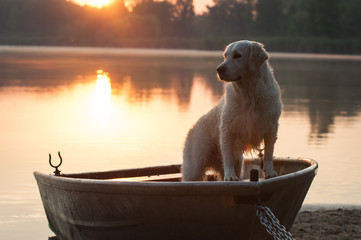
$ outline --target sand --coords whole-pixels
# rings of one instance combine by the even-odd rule
[[[361,240],[361,208],[350,209],[346,209],[338,208],[340,209],[328,210],[322,210],[302,211],[298,214],[290,232],[295,240]],[[57,240],[56,236],[48,239],[51,240]]]
[[[293,225],[291,231],[292,236],[297,240],[357,240],[361,240],[361,209],[343,209],[339,209],[331,210],[303,211],[299,212]]]

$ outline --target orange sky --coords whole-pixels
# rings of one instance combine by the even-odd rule
[[[112,0],[72,0],[75,2],[81,5],[88,5],[93,6],[100,7],[105,4],[109,3]],[[196,14],[197,13],[202,13],[205,9],[206,11],[206,5],[211,5],[213,2],[213,0],[194,0],[194,5]],[[125,3],[131,4],[141,0],[125,0]],[[169,2],[174,2],[177,0],[173,0]]]
[[[202,13],[205,9],[206,11],[206,7],[207,5],[211,5],[213,4],[213,0],[194,0],[194,4],[196,13]]]

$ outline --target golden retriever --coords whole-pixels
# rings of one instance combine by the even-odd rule
[[[226,48],[224,54],[224,60],[217,68],[218,76],[224,83],[224,95],[217,105],[205,115],[201,117],[195,125],[189,131],[185,143],[183,154],[182,176],[184,181],[199,181],[204,180],[206,171],[213,168],[225,181],[239,181],[240,177],[244,153],[251,150],[259,150],[264,143],[263,171],[265,179],[277,176],[273,166],[273,159],[274,145],[277,139],[278,126],[282,108],[279,86],[274,77],[268,61],[269,57],[261,43],[243,40],[231,43]]]

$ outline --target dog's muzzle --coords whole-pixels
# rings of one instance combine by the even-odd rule
[[[225,66],[221,64],[221,65],[218,66],[216,70],[217,70],[218,75],[221,80],[226,80],[224,79],[225,77],[226,68]]]
[[[231,79],[227,78],[227,73],[226,75],[227,70],[226,66],[225,66],[221,64],[217,67],[217,71],[219,79],[226,82],[232,82],[241,80],[242,77],[241,76],[235,79]]]

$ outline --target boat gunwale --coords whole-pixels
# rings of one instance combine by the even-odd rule
[[[240,193],[251,196],[260,194],[261,189],[267,189],[267,191],[271,191],[276,188],[279,188],[286,184],[302,182],[309,178],[312,179],[317,174],[318,164],[315,160],[304,158],[293,159],[289,158],[275,158],[276,162],[291,162],[310,164],[304,169],[277,177],[256,182],[248,182],[242,181],[236,182],[214,181],[182,182],[159,182],[145,181],[141,182],[131,181],[114,181],[94,179],[76,178],[58,176],[45,174],[35,171],[34,175],[38,183],[52,187],[69,191],[102,193],[107,194],[125,194],[148,195],[156,195],[160,194],[165,195],[224,195]]]

